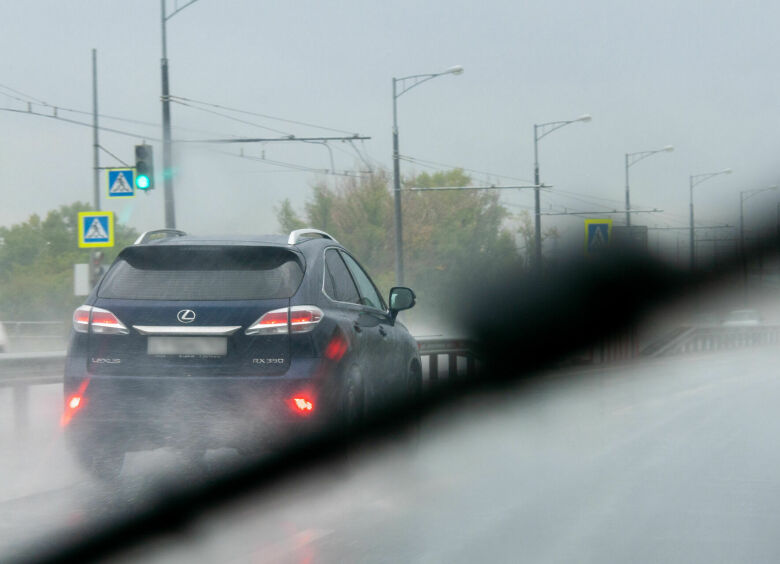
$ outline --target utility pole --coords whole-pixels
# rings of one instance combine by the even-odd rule
[[[547,135],[561,128],[573,123],[580,122],[588,122],[592,119],[589,114],[585,114],[575,119],[570,120],[550,122],[539,124],[534,124],[534,178],[535,194],[534,221],[535,219],[534,230],[533,269],[536,273],[542,273],[542,238],[541,221],[540,190],[541,186],[540,181],[538,151],[538,142]]]
[[[630,202],[629,181],[629,156],[630,156],[627,152],[625,155],[625,194],[626,224],[627,228],[631,226]]]
[[[540,191],[540,179],[538,155],[538,139],[539,141],[538,131],[539,125],[534,123],[534,218],[534,239],[533,262],[533,270],[541,274],[542,260],[541,220]]]
[[[170,105],[166,27],[166,0],[161,0],[162,53],[161,65],[162,83],[162,126],[163,138],[162,169],[164,188],[165,214],[165,227],[171,229],[176,227],[174,206],[172,158]]]
[[[392,78],[393,114],[392,139],[393,143],[393,183],[394,205],[394,223],[395,245],[395,277],[397,285],[403,285],[404,281],[403,251],[402,228],[402,216],[400,170],[399,136],[397,120],[397,78]]]
[[[695,240],[694,213],[693,190],[694,185],[693,182],[693,176],[689,176],[690,202],[690,239],[689,244],[690,248],[689,253],[690,270],[695,271]]]
[[[395,251],[395,270],[396,284],[401,287],[404,283],[402,220],[401,184],[400,173],[400,161],[397,112],[397,99],[407,91],[423,83],[435,78],[446,75],[459,75],[463,73],[463,67],[456,65],[441,72],[406,76],[400,78],[392,77],[393,113],[393,183],[394,205]]]
[[[689,257],[690,263],[690,269],[692,272],[695,268],[695,237],[694,233],[695,229],[694,224],[694,212],[693,189],[695,186],[701,183],[720,175],[733,173],[731,169],[726,169],[716,172],[704,173],[689,176],[690,206],[690,223],[689,227],[690,235],[690,253]]]
[[[100,211],[100,187],[99,146],[98,109],[97,75],[96,48],[92,48],[92,83],[93,105],[93,206],[96,211]],[[91,254],[91,259],[89,267],[90,286],[94,287],[100,279],[102,266],[101,264],[104,255],[102,251],[97,250],[93,250]]]
[[[653,155],[663,152],[670,152],[674,151],[674,146],[668,145],[660,149],[635,152],[625,154],[625,180],[626,222],[627,227],[631,227],[630,204],[630,195],[629,172],[629,168],[638,162]]]
[[[92,48],[92,83],[93,105],[93,206],[96,211],[100,211],[99,167],[99,140],[98,117],[97,75],[96,49]]]

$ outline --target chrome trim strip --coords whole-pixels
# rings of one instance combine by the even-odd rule
[[[241,326],[143,326],[133,325],[133,328],[143,335],[180,335],[187,336],[198,335],[221,336],[230,336],[241,328]]]

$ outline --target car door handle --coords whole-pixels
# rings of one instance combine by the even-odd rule
[[[384,337],[388,336],[387,335],[387,333],[385,329],[381,326],[379,328],[379,333]]]
[[[358,333],[362,332],[362,328],[358,322],[354,322],[353,325],[353,329]]]

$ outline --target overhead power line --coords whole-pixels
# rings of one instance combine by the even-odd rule
[[[646,210],[615,210],[617,209],[609,211],[598,210],[580,211],[554,212],[544,212],[540,215],[551,216],[560,216],[567,215],[571,216],[576,215],[623,215],[626,213],[659,213],[664,211],[656,209]]]
[[[47,118],[87,127],[94,128],[93,124],[67,118],[60,116],[55,113],[51,114],[45,114],[33,111],[24,110],[13,108],[0,108],[0,111],[4,111],[26,115],[30,115]],[[98,130],[119,134],[144,140],[160,141],[160,139],[147,135],[143,135],[138,133],[120,130],[99,125]]]
[[[1,91],[0,94],[14,100],[18,101],[27,105],[27,111],[34,114],[32,106],[40,106],[51,109],[55,112],[65,112],[83,115],[92,116],[94,112],[59,105],[51,104],[39,98],[21,92],[8,86],[0,85],[0,88],[5,89],[25,97],[14,96]],[[161,127],[159,122],[152,122],[136,119],[101,113],[98,117],[105,119],[157,128]],[[205,134],[230,136],[229,134],[224,134],[206,130],[181,126],[176,126],[172,129],[183,131],[188,131]]]
[[[251,111],[234,108],[214,103],[196,100],[180,96],[169,95],[171,102],[181,103],[188,102],[191,104],[197,104],[224,110],[247,115],[293,124],[330,131],[350,135],[348,134],[356,135],[354,132],[310,123],[297,120],[293,120]]]
[[[452,169],[461,169],[461,170],[491,177],[508,179],[509,180],[532,183],[529,179],[511,176],[480,170],[444,163],[423,159],[406,155],[400,155],[399,158],[404,161],[414,164],[418,164],[427,168],[445,167]]]
[[[181,140],[180,143],[224,144],[235,143],[257,143],[294,141],[303,142],[318,142],[339,141],[362,140],[368,140],[372,137],[362,136],[356,135],[352,137],[298,137],[291,135],[279,138],[243,138],[239,137],[235,138],[221,139],[187,140]]]

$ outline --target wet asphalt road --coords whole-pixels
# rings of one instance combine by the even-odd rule
[[[327,468],[203,520],[185,537],[128,555],[130,559],[169,561],[255,562],[773,562],[780,560],[780,416],[780,350],[759,349],[747,352],[697,356],[581,371],[567,378],[555,373],[530,390],[475,400],[425,423],[417,444],[404,443],[369,453],[348,468]],[[128,459],[121,487],[113,489],[94,483],[73,464],[56,429],[56,414],[48,404],[60,396],[42,389],[35,395],[36,422],[27,441],[15,441],[3,420],[5,452],[16,456],[0,461],[4,486],[0,488],[0,548],[7,552],[33,539],[46,543],[53,530],[84,524],[125,504],[140,502],[160,471],[179,472],[175,455],[162,451],[134,454]],[[229,453],[209,453],[213,464],[236,458]]]

